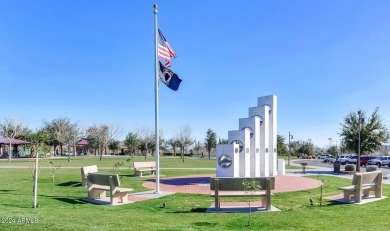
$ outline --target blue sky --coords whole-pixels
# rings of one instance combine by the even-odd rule
[[[160,28],[179,57],[172,60],[172,70],[178,74],[183,81],[177,93],[160,84],[160,125],[166,139],[175,135],[182,124],[192,128],[193,138],[203,140],[209,127],[223,138],[227,138],[228,131],[238,129],[238,119],[248,117],[248,107],[256,106],[257,96],[278,95],[278,133],[286,138],[290,130],[296,140],[311,140],[316,146],[325,147],[329,145],[328,137],[333,139],[333,144],[339,140],[340,124],[348,113],[361,109],[370,113],[378,106],[385,124],[390,125],[390,38],[390,1],[257,1],[253,0],[239,1],[66,1],[14,1],[0,1],[0,117],[14,117],[25,122],[32,129],[40,128],[43,120],[67,117],[86,126],[103,123],[121,125],[126,132],[133,131],[140,126],[154,126],[154,24],[153,3],[159,4],[158,24]]]

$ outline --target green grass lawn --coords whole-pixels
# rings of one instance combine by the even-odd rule
[[[62,157],[44,158],[40,159],[41,165],[43,167],[51,167],[50,161],[55,165],[59,165],[63,167],[80,167],[90,165],[96,165],[99,167],[113,167],[116,162],[123,163],[122,167],[132,167],[134,161],[153,161],[156,159],[151,156],[146,158],[139,156],[103,156],[102,160],[101,162],[99,157],[91,156],[79,156],[75,157],[71,157],[71,162],[68,162],[68,157]],[[163,168],[215,168],[216,163],[215,159],[197,159],[189,157],[185,157],[184,163],[180,157],[164,157],[160,156],[160,167]],[[3,159],[0,162],[0,166],[29,166],[35,164],[35,159],[25,158],[15,158],[10,161]]]
[[[121,206],[110,206],[93,204],[82,201],[87,195],[87,188],[79,188],[80,182],[80,168],[61,168],[55,172],[56,180],[52,183],[51,168],[40,168],[38,199],[41,208],[33,209],[33,181],[30,169],[9,169],[1,168],[0,173],[1,177],[0,190],[0,230],[248,230],[386,230],[388,225],[387,214],[390,209],[390,198],[363,205],[352,205],[335,203],[325,199],[321,208],[319,204],[320,188],[303,191],[273,194],[272,204],[282,212],[272,212],[252,213],[252,226],[247,228],[248,213],[204,213],[214,200],[207,195],[187,194],[176,194],[156,199],[139,202]],[[201,168],[211,168],[215,166],[215,160],[202,160],[187,158],[183,164],[180,159],[168,158],[161,158],[161,167],[184,168],[188,169],[161,170],[161,175],[172,176],[196,174],[215,173],[215,170],[205,170]],[[96,164],[101,167],[112,167],[117,160],[126,161],[126,157],[106,158],[101,162],[95,157],[79,157],[68,163],[60,159],[54,160],[56,164],[69,167]],[[352,180],[328,176],[312,176],[320,180],[324,180],[323,195],[327,196],[340,193],[337,187],[349,185]],[[121,176],[121,184],[125,187],[130,187],[138,191],[149,190],[142,187],[142,183],[149,178],[132,177],[133,170],[126,168],[115,171]],[[32,224],[25,224],[19,223],[9,224],[3,223],[8,218],[16,219],[25,218],[37,219],[38,223]],[[390,185],[384,185],[383,196],[390,196]],[[100,170],[104,173],[110,173],[114,171],[110,168]],[[309,199],[314,199],[315,205],[310,207]],[[42,165],[51,166],[45,162],[51,160],[43,160]],[[5,166],[7,161],[1,161],[0,166]],[[167,208],[162,208],[162,203],[167,203]],[[15,159],[10,165],[19,162]],[[29,166],[27,159],[24,165]]]

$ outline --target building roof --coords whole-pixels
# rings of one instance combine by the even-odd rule
[[[17,145],[22,144],[29,144],[30,142],[17,139],[12,139],[11,142],[11,144]],[[9,144],[10,142],[11,141],[7,138],[0,138],[0,144]]]

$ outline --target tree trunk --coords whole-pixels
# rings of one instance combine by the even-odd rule
[[[12,148],[11,143],[11,139],[9,139],[10,141],[9,146],[8,157],[8,161],[11,161],[12,152],[11,149]]]
[[[70,146],[68,146],[68,162],[71,162],[71,155],[70,150]]]

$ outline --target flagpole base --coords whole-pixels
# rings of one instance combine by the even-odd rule
[[[161,194],[163,192],[159,191],[156,190],[154,193],[155,194]]]

